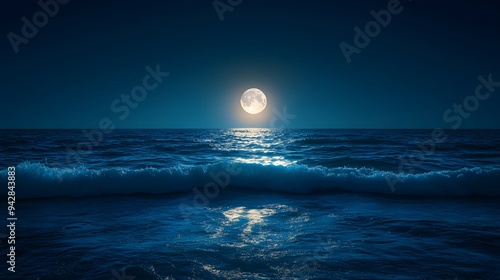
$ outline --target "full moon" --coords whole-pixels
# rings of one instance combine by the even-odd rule
[[[255,88],[251,88],[251,89],[246,90],[243,94],[240,101],[241,101],[241,105],[243,109],[247,112],[251,114],[257,114],[263,111],[265,108],[267,104],[267,99],[264,93],[260,90]]]

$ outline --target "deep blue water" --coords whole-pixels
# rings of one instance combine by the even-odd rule
[[[16,274],[5,271],[1,275],[22,279],[125,279],[121,273],[141,279],[479,279],[500,279],[500,130],[446,131],[442,134],[426,130],[293,130],[234,129],[230,130],[117,130],[103,136],[95,134],[91,144],[80,130],[0,130],[0,179],[6,187],[8,166],[16,166],[17,253]],[[0,250],[6,261],[7,247],[3,237]]]

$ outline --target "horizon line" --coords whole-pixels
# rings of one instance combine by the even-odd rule
[[[436,128],[438,127],[430,128],[279,128],[257,127],[229,127],[227,128],[116,128],[111,130],[212,130],[235,129],[256,129],[279,130],[429,130],[440,129],[448,131],[455,130],[500,130],[500,128],[460,128],[456,129],[450,128]],[[82,128],[0,128],[0,130],[102,130],[104,129],[84,127]]]

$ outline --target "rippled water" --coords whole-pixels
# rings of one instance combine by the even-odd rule
[[[25,202],[18,206],[23,215],[19,218],[18,275],[31,279],[114,279],[113,271],[142,279],[385,279],[499,279],[498,264],[500,260],[500,208],[497,200],[401,199],[351,194],[300,195],[273,193],[237,192],[226,190],[208,204],[185,218],[179,210],[179,205],[190,204],[193,195],[112,197],[77,199],[62,199]]]
[[[486,130],[446,131],[436,138],[431,130],[281,130],[259,129],[228,129],[224,130],[119,130],[105,135],[93,134],[87,138],[80,130],[1,131],[0,177],[6,179],[8,165],[16,165],[20,181],[25,187],[20,190],[19,195],[30,198],[144,193],[155,194],[191,191],[195,187],[202,186],[213,180],[213,175],[231,169],[237,170],[238,176],[231,176],[229,184],[234,188],[246,188],[304,193],[345,191],[384,194],[443,197],[483,197],[500,196],[500,130]]]
[[[81,130],[0,130],[0,160],[2,169],[9,164],[26,161],[48,163],[49,166],[62,167],[83,162],[88,168],[117,167],[137,168],[152,167],[162,168],[171,165],[200,165],[226,161],[279,165],[301,164],[311,167],[317,166],[334,167],[369,167],[390,171],[398,171],[399,157],[434,147],[433,152],[430,156],[426,154],[424,162],[415,167],[417,171],[453,170],[462,167],[472,167],[483,166],[500,168],[500,130],[470,130],[456,131],[448,130],[438,139],[446,139],[442,142],[431,144],[434,140],[431,130],[283,130],[261,129],[224,129],[222,130],[116,130],[100,138],[98,134],[93,134],[90,141]]]
[[[105,135],[90,146],[80,130],[0,130],[0,180],[6,183],[8,166],[16,166],[17,222],[16,274],[0,273],[12,279],[171,279],[500,279],[497,267],[500,260],[500,131],[490,130],[446,131],[446,140],[432,144],[432,132],[427,130],[293,130],[234,129],[230,130],[121,130]],[[4,235],[0,244],[0,253],[4,256],[9,252]],[[419,158],[408,157],[421,151]],[[412,165],[404,165],[405,160],[412,160]]]

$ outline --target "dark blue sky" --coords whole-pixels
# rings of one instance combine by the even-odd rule
[[[392,1],[347,0],[337,1],[283,1],[243,0],[220,20],[211,0],[159,1],[150,0],[112,1],[93,1],[71,0],[60,8],[38,31],[26,44],[17,42],[18,54],[10,41],[14,35],[22,37],[23,17],[32,23],[34,14],[42,10],[37,1],[20,1],[4,2],[1,14],[1,29],[4,36],[0,45],[2,66],[0,85],[0,128],[94,128],[105,118],[119,128],[195,128],[264,127],[284,125],[294,128],[500,128],[500,88],[491,94],[486,86],[479,89],[481,98],[474,97],[480,74],[487,80],[490,73],[492,81],[500,81],[500,4],[492,0],[445,1],[401,0],[389,24],[370,40],[369,45],[352,55],[349,64],[339,46],[343,42],[354,46],[355,26],[365,30],[365,25],[374,19],[370,12],[388,8]],[[239,99],[243,91],[252,87],[260,88],[268,96],[268,106],[263,114],[253,117],[243,112],[239,104]],[[157,66],[169,76],[148,80],[151,90],[145,93],[140,90],[149,65],[153,70]],[[272,109],[283,111],[285,105],[289,114],[296,115],[283,122]],[[134,89],[141,102],[124,101],[121,95],[130,95]]]

